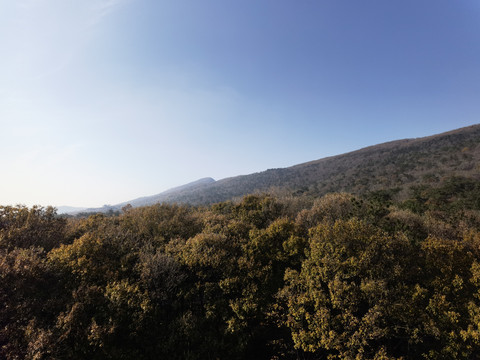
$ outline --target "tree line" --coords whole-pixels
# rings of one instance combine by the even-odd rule
[[[7,359],[429,359],[474,359],[480,357],[480,183],[474,179],[448,178],[438,187],[413,187],[407,200],[395,201],[396,189],[372,192],[363,197],[342,193],[332,193],[316,199],[298,196],[279,198],[267,195],[248,195],[241,200],[200,207],[161,204],[143,208],[127,208],[119,215],[96,214],[81,218],[59,217],[53,208],[0,206],[0,357]]]

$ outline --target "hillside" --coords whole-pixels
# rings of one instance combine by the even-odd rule
[[[171,194],[177,194],[189,191],[194,191],[202,188],[207,185],[215,182],[215,180],[211,178],[203,178],[196,181],[176,187],[170,189],[155,195],[142,197],[111,206],[107,205],[101,208],[76,208],[64,206],[60,207],[57,209],[59,213],[68,213],[73,214],[83,212],[89,213],[92,212],[100,212],[117,211],[121,210],[124,206],[129,205],[136,207],[146,206],[158,203],[168,202],[167,200]]]
[[[411,186],[422,184],[434,185],[451,176],[460,176],[480,180],[480,125],[473,125],[444,133],[421,138],[399,140],[380,144],[343,154],[301,164],[286,168],[272,169],[257,173],[228,178],[216,181],[211,178],[206,178],[151,196],[143,197],[111,206],[87,209],[86,212],[104,212],[121,210],[127,203],[135,207],[151,205],[157,203],[181,203],[195,205],[205,205],[237,198],[248,194],[264,192],[279,192],[283,194],[321,196],[331,192],[347,192],[359,195],[378,190],[397,189],[398,196],[402,197]]]
[[[161,193],[151,196],[142,197],[131,201],[126,202],[116,205],[116,207],[122,207],[128,204],[132,205],[134,207],[150,205],[152,204],[165,202],[168,197],[172,195],[188,191],[195,191],[201,189],[206,186],[216,182],[213,178],[203,178],[196,181],[183,185],[173,188]]]
[[[352,152],[305,163],[287,168],[271,169],[259,173],[229,178],[204,184],[198,187],[182,189],[163,194],[158,200],[170,203],[209,204],[243,196],[251,193],[278,190],[295,194],[306,193],[311,195],[320,196],[330,192],[344,191],[357,194],[383,189],[404,188],[424,183],[435,184],[445,177],[462,176],[480,179],[480,125],[475,125],[440,134],[421,138],[399,140],[368,147]]]
[[[117,214],[70,217],[57,217],[53,208],[0,206],[0,346],[0,359],[59,359],[188,360],[221,359],[244,360],[355,359],[359,360],[478,359],[480,352],[479,329],[480,299],[480,182],[464,177],[444,179],[436,187],[425,188],[405,201],[397,202],[382,191],[362,197],[344,193],[332,193],[308,202],[301,198],[249,195],[240,200],[204,206],[161,204],[127,209]]]
[[[58,217],[52,207],[0,207],[0,297],[5,305],[0,310],[0,359],[6,360],[43,358],[148,360],[155,359],[327,359],[477,359],[480,352],[478,328],[480,309],[480,216],[479,125],[431,137],[392,142],[296,166],[218,181],[208,178],[150,197],[136,199],[122,211],[90,216]],[[172,204],[137,206],[154,200],[180,198],[211,202],[245,193],[278,190],[299,196],[248,195],[239,200],[203,206]],[[347,190],[367,195],[333,193],[315,197],[299,197],[333,190]]]

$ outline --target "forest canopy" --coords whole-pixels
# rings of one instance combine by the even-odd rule
[[[412,186],[406,199],[396,200],[395,189],[371,192],[361,197],[345,193],[331,193],[319,198],[296,196],[249,195],[238,201],[230,201],[202,207],[162,204],[138,208],[125,207],[121,214],[96,214],[80,218],[58,216],[53,208],[0,207],[0,357],[6,359],[392,359],[472,359],[480,356],[480,182],[471,178],[447,178],[437,186]]]

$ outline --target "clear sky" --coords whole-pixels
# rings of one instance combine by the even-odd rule
[[[395,139],[430,135],[480,122],[480,2],[476,0],[361,0],[0,0],[0,204],[102,206],[156,193],[207,176],[217,179],[300,163]]]

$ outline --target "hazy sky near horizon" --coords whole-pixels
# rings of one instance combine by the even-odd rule
[[[0,204],[102,206],[156,193],[204,177],[222,178],[296,164],[395,139],[426,136],[480,122],[480,1],[408,0],[396,1],[374,0],[67,0],[0,0]]]

